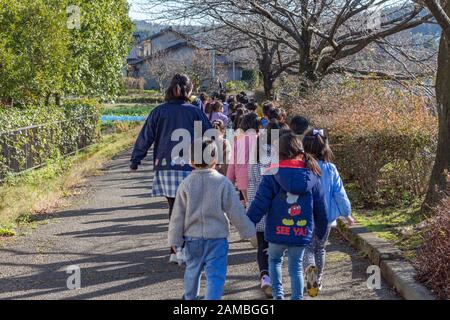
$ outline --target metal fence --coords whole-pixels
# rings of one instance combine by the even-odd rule
[[[82,150],[89,146],[95,139],[95,128],[91,125],[89,125],[90,121],[97,121],[98,115],[89,115],[76,118],[55,122],[25,127],[5,132],[0,132],[0,182],[4,181],[5,177],[9,173],[19,174],[44,166],[48,160],[52,158],[52,155],[48,153],[51,149],[58,150],[60,155],[69,155]],[[48,138],[43,141],[39,140],[41,130],[46,130]],[[53,136],[58,130],[60,134],[59,139],[52,140]],[[74,131],[74,122],[79,122]]]

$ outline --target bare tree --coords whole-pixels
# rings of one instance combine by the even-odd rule
[[[145,73],[156,81],[160,89],[164,88],[168,80],[176,73],[184,73],[188,75],[193,82],[195,91],[199,89],[203,86],[214,88],[218,87],[212,76],[212,56],[211,51],[191,46],[191,50],[186,51],[174,52],[164,50],[157,53],[150,57],[146,61],[146,71]],[[224,78],[222,63],[217,63],[215,70],[219,80]]]
[[[442,34],[440,44],[438,59],[438,67],[436,81],[436,89],[437,109],[439,125],[439,131],[437,151],[428,191],[422,209],[426,211],[438,204],[443,197],[449,196],[450,190],[450,1],[446,0],[422,0],[426,5],[437,21],[442,28]]]
[[[195,49],[193,52],[191,61],[185,64],[184,68],[186,73],[188,74],[193,82],[195,88],[197,89],[206,84],[212,81],[212,62],[211,52],[207,50]],[[216,70],[219,68],[221,67],[217,67]]]
[[[167,82],[179,68],[179,62],[171,57],[167,52],[163,52],[154,55],[146,60],[145,65],[144,74],[155,80],[159,88],[162,92]]]
[[[269,0],[265,1],[247,0],[146,0],[151,5],[160,5],[167,9],[159,13],[159,19],[184,19],[185,22],[200,21],[206,24],[210,24],[217,21],[253,38],[257,38],[288,47],[296,53],[297,67],[297,73],[299,77],[300,91],[303,91],[329,73],[330,67],[342,60],[360,52],[370,45],[380,40],[430,21],[433,16],[426,13],[422,5],[415,4],[407,0],[327,0]],[[332,72],[339,71],[332,68]]]
[[[273,90],[275,80],[284,72],[295,69],[299,61],[294,51],[290,48],[278,42],[271,41],[264,37],[258,37],[237,26],[219,25],[221,26],[213,26],[207,29],[206,28],[197,33],[195,39],[215,50],[222,52],[228,56],[238,57],[237,60],[245,63],[250,66],[258,68],[262,76],[264,90],[266,99],[273,99],[274,94]],[[263,23],[253,24],[253,28],[260,30],[263,34],[266,28]]]

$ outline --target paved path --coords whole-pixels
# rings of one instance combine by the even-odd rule
[[[104,175],[91,178],[87,195],[70,209],[48,217],[49,223],[41,225],[29,234],[4,243],[0,250],[0,299],[178,299],[182,296],[182,284],[183,268],[168,264],[166,234],[168,227],[166,202],[161,198],[150,198],[152,172],[150,162],[145,162],[138,173],[130,173],[128,169],[129,153],[115,158],[105,169]],[[381,290],[371,290],[366,287],[366,269],[369,263],[337,236],[333,235],[330,242],[323,293],[316,299],[398,299],[397,295],[383,283]],[[249,242],[240,242],[233,231],[230,249],[229,270],[224,299],[262,299],[263,295],[258,288],[256,254]],[[66,267],[77,264],[81,269],[81,290],[68,290],[66,286]]]

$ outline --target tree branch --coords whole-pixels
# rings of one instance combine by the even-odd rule
[[[423,0],[427,7],[441,27],[447,38],[449,42],[450,40],[450,18],[437,0]]]
[[[406,75],[402,74],[391,74],[383,71],[373,70],[362,70],[346,67],[336,66],[328,69],[326,74],[344,74],[346,73],[354,75],[360,75],[365,77],[359,77],[365,79],[370,78],[368,79],[391,80],[414,80],[419,77],[427,76],[427,74]]]

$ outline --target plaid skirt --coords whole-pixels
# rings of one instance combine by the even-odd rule
[[[181,183],[192,171],[172,170],[161,170],[155,172],[155,177],[153,183],[152,192],[152,196],[157,197],[164,197],[175,198],[178,187]]]

